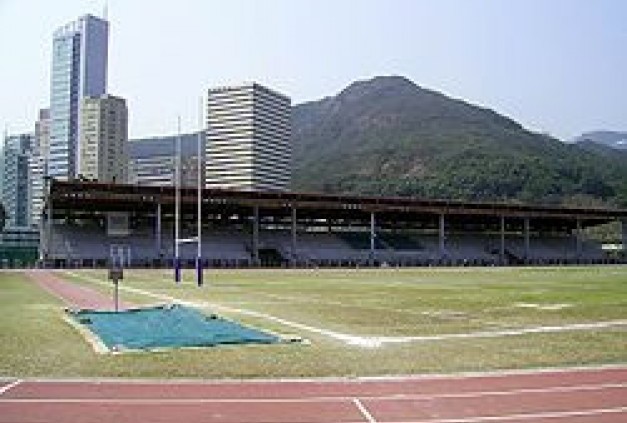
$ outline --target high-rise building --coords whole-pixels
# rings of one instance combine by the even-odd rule
[[[79,167],[81,171],[79,175],[88,179],[106,182],[126,183],[128,179],[128,113],[125,99],[109,95],[103,95],[98,97],[84,97],[81,104],[80,153]]]
[[[53,44],[50,110],[50,135],[48,169],[48,174],[54,178],[69,179],[74,178],[81,172],[79,160],[80,154],[80,111],[81,99],[88,96],[100,96],[106,93],[108,44],[108,21],[89,15],[86,15],[58,29],[54,34]]]
[[[247,85],[215,88],[208,91],[207,108],[207,135],[205,159],[205,185],[210,188],[227,188],[249,190],[283,191],[289,188],[291,173],[291,101],[288,97],[255,83]]]
[[[176,174],[176,145],[178,134],[164,137],[155,137],[132,140],[129,143],[130,169],[129,182],[136,185],[159,186],[171,186],[175,184]],[[197,186],[198,176],[198,151],[199,133],[180,134],[180,141],[181,185],[186,187]],[[200,134],[201,138],[201,151],[204,151],[204,134]]]
[[[50,138],[50,109],[40,109],[38,119],[35,124],[35,132],[36,144],[38,152],[44,159],[46,162],[49,154]]]
[[[50,139],[50,113],[49,109],[40,109],[38,119],[35,124],[35,129],[34,140],[28,160],[29,166],[29,190],[30,218],[31,225],[35,226],[39,224],[44,203],[44,178],[47,174]]]
[[[11,228],[25,228],[31,225],[30,218],[31,216],[29,187],[31,178],[29,174],[29,159],[34,139],[34,134],[23,134],[19,135],[6,136],[2,156],[2,200],[7,216],[6,223],[6,227]]]
[[[42,156],[46,158],[49,154],[50,140],[50,109],[45,108],[39,110],[39,114],[38,119],[35,124],[35,135],[37,148]]]
[[[28,157],[28,197],[30,221],[29,222],[31,226],[37,226],[40,222],[44,204],[44,179],[46,166],[44,157],[33,150]]]

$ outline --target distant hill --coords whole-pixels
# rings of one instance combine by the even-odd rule
[[[292,119],[294,154],[293,186],[295,190],[476,200],[501,200],[539,203],[575,203],[583,198],[606,204],[621,204],[627,207],[627,167],[619,160],[598,152],[529,131],[516,122],[491,110],[479,107],[418,86],[404,77],[388,76],[353,83],[337,95],[294,106]]]
[[[627,151],[627,132],[601,131],[596,131],[594,132],[587,132],[574,139],[573,142],[580,143],[591,142],[615,149],[623,150]]]
[[[588,139],[583,139],[575,143],[580,149],[593,153],[597,155],[602,156],[611,161],[623,161],[623,165],[627,166],[627,148],[618,148],[601,143],[596,142]]]

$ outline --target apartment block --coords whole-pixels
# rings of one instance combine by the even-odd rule
[[[82,100],[81,107],[80,170],[80,176],[86,179],[112,183],[126,183],[128,179],[128,113],[125,99],[106,94],[98,97],[86,97]]]

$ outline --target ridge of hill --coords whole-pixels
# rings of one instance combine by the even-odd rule
[[[551,137],[526,130],[518,123],[489,109],[476,106],[421,87],[401,76],[382,76],[367,80],[354,82],[337,95],[294,106],[292,116],[292,131],[294,166],[292,185],[295,190],[340,193],[411,196],[468,200],[507,201],[560,204],[594,203],[627,206],[627,168],[621,158],[575,144],[567,144]]]

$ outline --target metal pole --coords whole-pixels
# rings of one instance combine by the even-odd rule
[[[197,148],[197,218],[197,248],[196,271],[196,276],[197,286],[199,287],[203,285],[202,245],[202,180],[201,176],[202,170],[202,148],[203,106],[202,97],[200,97],[199,106],[199,126],[200,132],[198,133]]]
[[[578,259],[581,258],[582,254],[582,232],[581,221],[578,217],[576,220],[576,255]]]
[[[179,115],[177,122],[178,124],[178,134],[176,140],[175,167],[175,237],[174,241],[175,257],[174,263],[175,271],[175,283],[179,284],[181,280],[181,268],[179,252],[180,222],[180,168],[180,164],[181,141],[180,137],[181,131],[181,120]]]
[[[525,258],[529,259],[530,255],[530,221],[529,217],[525,217],[524,220],[524,248]]]
[[[444,214],[440,214],[439,217],[439,247],[440,255],[443,256],[445,255],[445,218]]]
[[[115,287],[114,292],[115,312],[117,313],[119,310],[119,281],[115,279],[114,284]]]
[[[373,260],[374,262],[375,256],[375,239],[376,235],[375,230],[375,213],[371,211],[370,216],[370,252],[371,260]]]
[[[500,261],[503,266],[505,263],[505,217],[503,214],[500,218]]]

